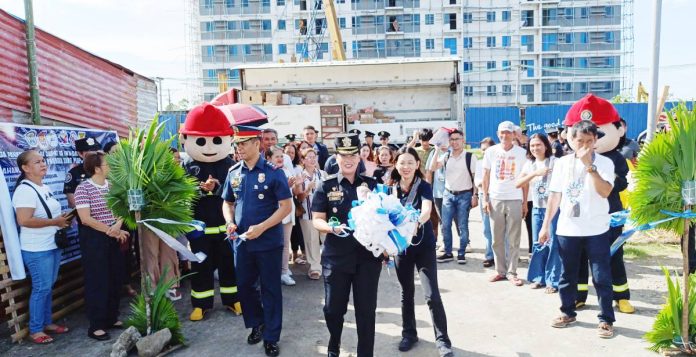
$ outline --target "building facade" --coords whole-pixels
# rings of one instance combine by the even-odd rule
[[[334,0],[347,58],[356,59],[399,57],[429,57],[456,56],[462,59],[461,77],[464,106],[490,106],[556,104],[573,102],[589,91],[608,99],[632,89],[633,0]],[[192,0],[190,28],[191,66],[192,75],[199,79],[197,93],[208,101],[226,87],[239,86],[239,73],[233,69],[237,64],[246,63],[330,60],[329,41],[322,0]]]

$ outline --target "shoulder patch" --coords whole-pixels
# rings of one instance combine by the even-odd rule
[[[339,176],[336,174],[331,174],[333,175],[329,175],[325,177],[322,181],[325,182],[323,181],[328,181],[334,179],[335,179]]]
[[[242,165],[242,161],[241,161],[237,163],[236,164],[231,166],[228,171],[231,171],[237,169]]]
[[[65,177],[65,183],[69,183],[72,179],[72,174],[69,172],[68,172]]]

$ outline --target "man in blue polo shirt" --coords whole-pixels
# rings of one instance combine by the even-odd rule
[[[257,344],[263,339],[266,356],[279,356],[278,344],[282,325],[281,262],[284,243],[281,220],[291,212],[292,198],[284,173],[260,156],[260,144],[259,137],[261,130],[252,127],[238,126],[234,129],[236,146],[241,161],[230,169],[224,187],[223,195],[223,214],[227,223],[227,232],[234,238],[235,265],[237,276],[238,294],[242,307],[245,326],[252,329],[247,341],[250,344]],[[256,287],[258,282],[260,286],[260,294]]]

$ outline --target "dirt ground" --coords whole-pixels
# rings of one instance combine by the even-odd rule
[[[595,332],[598,308],[593,290],[586,309],[579,312],[577,325],[566,329],[552,329],[548,324],[559,312],[560,303],[558,294],[546,295],[543,291],[530,289],[528,285],[517,287],[508,282],[489,283],[488,278],[495,272],[482,267],[484,242],[478,210],[473,210],[471,216],[470,230],[474,252],[467,255],[468,264],[445,263],[438,266],[440,288],[447,314],[449,333],[456,356],[657,356],[646,349],[647,345],[641,337],[651,327],[653,319],[664,300],[666,288],[660,265],[675,269],[681,266],[678,247],[672,246],[648,250],[648,254],[637,254],[633,260],[627,260],[632,299],[637,311],[631,315],[616,313],[616,336],[608,341],[598,338]],[[328,334],[323,319],[322,308],[324,293],[322,281],[308,281],[305,266],[294,266],[296,286],[283,288],[284,302],[283,330],[280,343],[281,356],[325,356]],[[188,293],[184,292],[185,298],[177,302],[188,346],[174,352],[171,356],[264,356],[262,345],[246,345],[248,330],[244,328],[242,319],[224,311],[218,305],[205,321],[195,323],[188,321],[189,308]],[[401,333],[400,288],[393,270],[390,276],[384,268],[380,278],[376,333],[375,356],[437,356],[430,316],[419,288],[416,295],[416,313],[420,342],[409,353],[401,353],[396,349]],[[69,334],[57,337],[56,342],[47,346],[37,346],[30,343],[10,344],[8,330],[0,330],[0,356],[108,356],[113,341],[97,342],[86,337],[87,323],[82,310],[68,316],[63,322],[73,329]],[[355,356],[357,342],[354,309],[349,305],[343,335],[341,356]],[[521,277],[526,277],[527,257],[527,238],[522,233],[523,259],[519,271]],[[128,312],[125,299],[122,317]]]

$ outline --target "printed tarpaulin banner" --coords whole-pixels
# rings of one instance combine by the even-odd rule
[[[109,142],[118,140],[116,132],[112,131],[67,127],[23,125],[12,123],[0,123],[0,165],[4,178],[0,183],[0,198],[3,203],[0,219],[3,235],[3,239],[8,255],[12,278],[16,281],[25,277],[16,225],[14,218],[14,211],[11,204],[4,204],[14,191],[16,180],[20,172],[16,164],[16,158],[26,149],[37,149],[44,157],[48,166],[48,170],[43,182],[50,187],[54,196],[61,204],[63,212],[68,210],[67,198],[62,192],[67,173],[72,167],[82,163],[75,149],[74,140],[89,137],[96,139],[102,146]],[[80,255],[79,245],[77,239],[76,222],[68,233],[72,244],[63,251],[62,264],[78,259]]]

